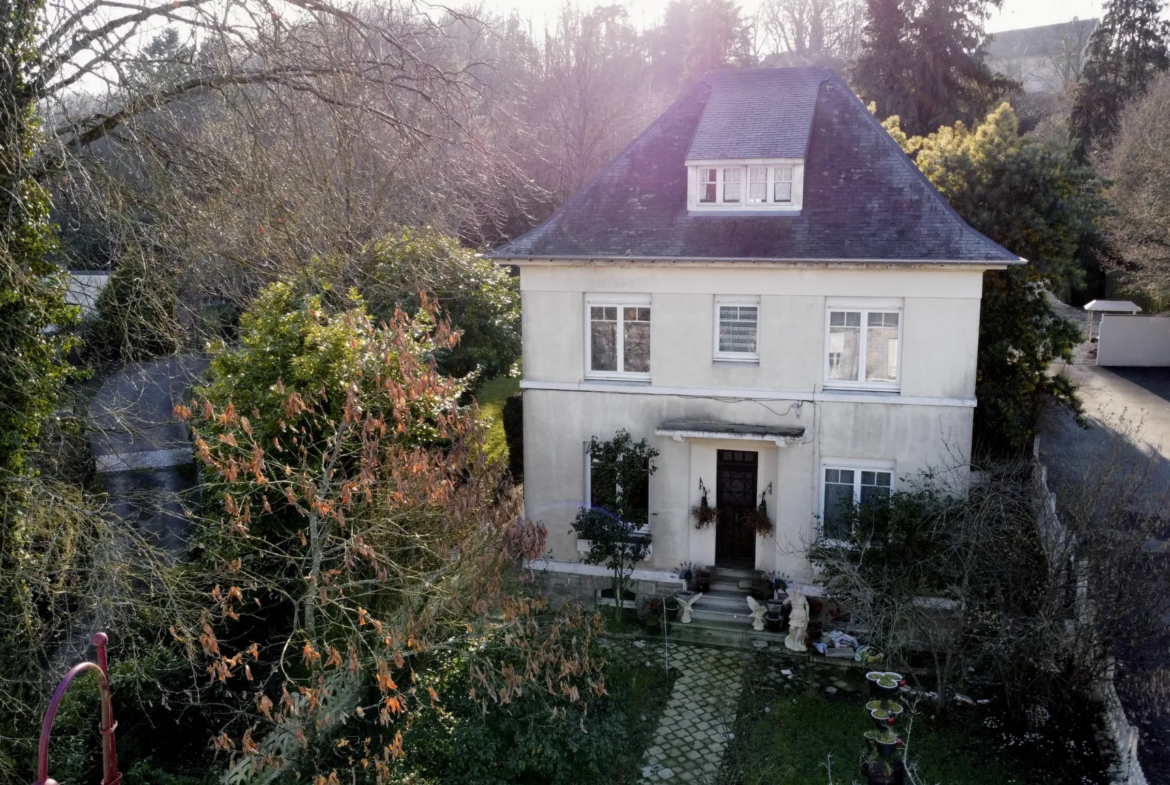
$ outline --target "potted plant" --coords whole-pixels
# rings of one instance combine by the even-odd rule
[[[766,603],[771,600],[773,591],[771,579],[765,573],[759,572],[752,578],[752,583],[751,594],[757,601]]]
[[[871,701],[865,705],[870,713],[871,718],[879,729],[886,729],[890,726],[893,726],[903,711],[903,707],[899,704],[895,702],[883,701]]]
[[[870,686],[871,694],[882,701],[887,702],[891,701],[899,695],[901,687],[905,686],[905,681],[900,673],[893,672],[872,671],[865,674]]]
[[[644,601],[642,608],[642,619],[646,629],[650,632],[659,632],[662,628],[664,608],[663,601],[655,598]]]
[[[696,579],[696,588],[698,592],[707,593],[711,591],[711,585],[713,577],[712,572],[708,567],[699,567]]]
[[[671,595],[663,600],[668,620],[673,621],[677,620],[680,608],[679,595]],[[692,592],[682,592],[683,598],[689,598]]]
[[[709,490],[700,478],[699,485],[701,497],[698,505],[692,507],[691,514],[695,522],[696,530],[704,530],[713,524],[716,519],[716,509],[709,504],[708,497]]]
[[[900,785],[904,780],[904,767],[901,761],[897,759],[889,760],[883,759],[877,753],[873,753],[861,764],[862,772],[866,777],[867,785]]]
[[[686,587],[686,591],[693,592],[695,588],[698,570],[698,566],[691,562],[683,562],[678,569],[678,577],[685,582]]]
[[[892,760],[896,758],[898,750],[902,743],[899,737],[891,729],[887,728],[883,730],[874,730],[866,731],[864,735],[870,745],[872,751],[876,752],[881,759]]]
[[[768,631],[778,633],[782,631],[787,627],[785,615],[780,609],[772,609],[769,605],[770,609],[764,615],[765,624]]]

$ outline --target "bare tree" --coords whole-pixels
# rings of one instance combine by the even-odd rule
[[[1104,163],[1104,171],[1114,184],[1109,193],[1118,208],[1118,214],[1107,222],[1107,228],[1127,268],[1129,277],[1139,288],[1156,297],[1170,297],[1170,130],[1165,121],[1170,114],[1170,75],[1164,73],[1151,87],[1147,94],[1126,109],[1115,145]]]
[[[865,15],[864,1],[858,0],[765,0],[758,11],[760,33],[773,53],[782,54],[783,60],[794,65],[838,61],[851,64],[858,54]]]

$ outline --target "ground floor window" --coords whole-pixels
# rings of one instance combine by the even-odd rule
[[[849,512],[852,506],[890,497],[893,487],[893,470],[832,465],[827,465],[823,468],[821,502],[822,533],[825,539],[847,542],[851,537]]]

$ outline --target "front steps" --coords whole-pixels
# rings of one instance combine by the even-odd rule
[[[778,633],[752,630],[750,610],[747,602],[754,573],[749,570],[715,568],[711,588],[692,606],[691,623],[671,622],[669,633],[673,641],[726,648],[748,649],[757,647],[761,641],[769,646],[782,648],[787,632]]]

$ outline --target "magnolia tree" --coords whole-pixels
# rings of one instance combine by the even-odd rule
[[[436,374],[433,354],[458,340],[425,297],[416,317],[397,312],[389,322],[375,327],[356,298],[345,313],[327,314],[317,297],[297,298],[288,286],[273,285],[242,320],[239,348],[216,353],[209,382],[179,414],[190,422],[215,512],[204,524],[199,538],[211,601],[196,620],[172,631],[193,657],[205,657],[208,671],[241,710],[214,745],[236,755],[228,779],[240,782],[284,771],[330,779],[384,781],[404,756],[403,735],[419,713],[437,709],[444,699],[425,677],[428,666],[462,652],[472,697],[484,710],[527,693],[580,705],[605,691],[599,663],[589,655],[594,626],[570,610],[557,616],[543,613],[543,603],[517,593],[511,566],[544,552],[544,528],[519,519],[519,498],[503,480],[503,468],[486,461],[476,409],[460,406],[463,384]],[[509,656],[491,657],[501,644]]]

